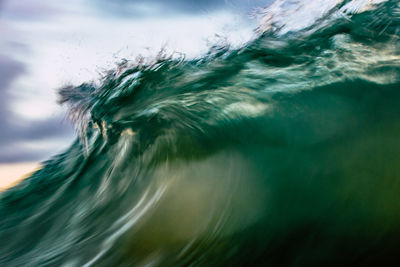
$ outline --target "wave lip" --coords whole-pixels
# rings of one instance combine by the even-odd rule
[[[381,5],[396,5],[393,1],[383,0],[352,0],[348,1],[342,0],[331,0],[327,1],[319,0],[315,1],[295,0],[291,1],[281,0],[274,1],[269,7],[260,10],[260,14],[261,22],[257,32],[274,32],[282,35],[287,33],[310,29],[314,30],[325,26],[338,18],[349,18],[353,15],[379,9]]]

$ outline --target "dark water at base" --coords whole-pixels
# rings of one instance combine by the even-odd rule
[[[386,1],[367,9],[365,3],[351,14],[347,8],[362,1],[345,1],[332,9],[327,16],[301,31],[282,33],[282,28],[270,28],[240,49],[231,50],[226,47],[215,47],[203,58],[185,61],[161,55],[149,63],[123,64],[116,70],[107,74],[99,85],[90,83],[60,89],[60,102],[69,106],[71,118],[76,121],[79,137],[65,153],[56,156],[44,163],[44,167],[17,186],[0,194],[0,266],[222,266],[256,265],[283,266],[398,266],[400,249],[400,23],[400,9],[398,1]]]

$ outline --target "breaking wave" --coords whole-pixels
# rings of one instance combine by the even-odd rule
[[[189,60],[162,52],[154,58],[123,62],[99,81],[59,89],[59,102],[69,107],[69,117],[76,122],[78,137],[68,150],[47,161],[30,177],[0,195],[0,266],[186,266],[251,265],[290,266],[369,266],[387,266],[398,261],[400,234],[400,35],[400,5],[398,1],[278,1],[258,12],[261,22],[255,38],[239,49],[216,45],[203,57]]]

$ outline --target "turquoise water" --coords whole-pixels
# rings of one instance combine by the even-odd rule
[[[331,8],[327,14],[301,30],[287,30],[284,24],[275,23],[272,27],[260,26],[257,37],[239,49],[231,49],[225,45],[217,45],[201,58],[188,60],[162,53],[147,62],[124,62],[104,76],[100,82],[64,87],[59,90],[59,102],[69,107],[70,116],[77,126],[77,138],[67,151],[46,161],[43,168],[17,186],[0,194],[0,266],[177,266],[265,265],[274,266],[389,266],[398,258],[400,235],[400,41],[400,9],[398,1],[386,1],[368,9],[361,6],[350,12],[344,6],[355,1],[346,1]],[[265,23],[271,22],[270,13],[265,15]]]

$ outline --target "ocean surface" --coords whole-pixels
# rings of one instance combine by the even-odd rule
[[[66,151],[44,162],[42,168],[16,186],[0,193],[0,266],[340,266],[399,266],[400,236],[400,1],[278,1],[259,11],[260,26],[256,29],[254,38],[239,48],[216,42],[204,56],[192,59],[162,51],[154,57],[123,61],[99,80],[59,89],[59,102],[69,108],[69,118],[75,122],[78,137]]]

